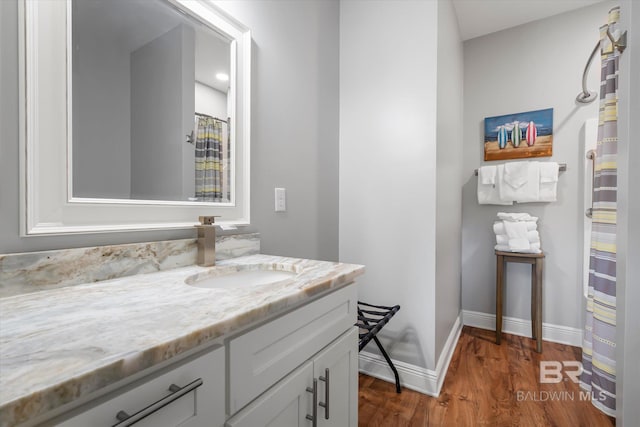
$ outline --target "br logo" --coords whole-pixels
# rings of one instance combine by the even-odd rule
[[[560,383],[565,376],[575,383],[579,383],[579,377],[583,371],[582,363],[578,361],[540,361],[540,370],[539,379],[540,383]]]

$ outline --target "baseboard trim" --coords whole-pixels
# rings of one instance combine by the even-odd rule
[[[400,378],[401,386],[434,397],[438,397],[462,329],[462,311],[456,319],[441,353],[435,370],[428,369],[400,361],[392,359]],[[380,355],[362,351],[359,355],[359,371],[364,374],[378,378],[388,382],[395,383],[395,378],[385,359]]]
[[[575,328],[558,325],[543,323],[542,328],[542,340],[580,347],[582,346],[583,330]],[[485,313],[467,310],[462,310],[463,325],[495,331],[495,314]],[[531,320],[503,316],[503,332],[520,336],[531,337]]]

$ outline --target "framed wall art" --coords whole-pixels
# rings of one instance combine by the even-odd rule
[[[553,130],[553,108],[484,118],[484,125],[485,134],[484,139],[484,157],[485,161],[552,156]]]

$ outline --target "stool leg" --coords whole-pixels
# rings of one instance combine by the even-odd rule
[[[497,262],[496,295],[496,344],[501,345],[502,318],[503,303],[502,299],[503,295],[504,267],[504,257],[500,255],[497,255]]]
[[[537,262],[531,264],[531,323],[532,339],[536,340],[536,324],[537,324],[536,320],[537,300],[536,301],[537,296],[536,285],[537,287],[536,270],[536,266]]]
[[[536,328],[537,348],[537,352],[542,352],[542,292],[543,270],[543,259],[539,257],[536,261]]]

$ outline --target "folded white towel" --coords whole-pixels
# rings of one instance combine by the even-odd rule
[[[538,243],[540,242],[540,239],[539,234],[537,230],[532,230],[534,231],[527,231],[527,238],[529,242],[529,244]],[[496,237],[496,243],[499,245],[508,245],[509,243],[509,239],[508,235],[504,234],[497,234]]]
[[[545,202],[553,202],[557,200],[557,187],[559,167],[558,163],[554,162],[540,162],[540,173],[539,196],[538,201]]]
[[[498,179],[500,183],[499,192],[501,200],[505,200],[516,201],[521,203],[538,201],[539,193],[539,162],[533,161],[526,161],[522,162],[505,163],[503,174],[498,173]]]
[[[526,184],[519,188],[517,192],[517,198],[514,200],[519,203],[537,202],[539,201],[540,179],[540,162],[534,161],[528,161],[527,177],[528,177]]]
[[[517,189],[527,183],[528,179],[528,162],[524,161],[525,162],[511,162],[505,164],[504,175],[504,182],[514,189]]]
[[[515,213],[498,212],[497,215],[500,220],[507,221],[512,221],[517,222],[515,221],[532,222],[537,222],[538,218],[534,217],[527,213]]]
[[[478,173],[479,173],[477,185],[477,195],[479,204],[506,205],[512,205],[513,201],[501,201],[499,194],[499,182],[497,178],[497,170],[504,167],[504,165],[500,165],[496,166],[490,166],[486,168],[494,168],[493,183],[484,184],[483,181],[491,182],[491,172],[488,170],[486,174],[482,172],[485,167],[480,167]]]
[[[493,226],[493,230],[496,235],[507,235],[506,230],[503,221],[495,221]],[[523,223],[525,223],[527,227],[527,231],[532,231],[537,230],[537,226],[536,222],[532,221],[526,221]]]
[[[494,164],[494,166],[483,166],[478,169],[478,178],[481,183],[485,185],[490,185],[488,184],[494,185],[496,181],[497,168]]]
[[[504,221],[506,233],[509,238],[508,244],[510,249],[515,251],[529,249],[530,243],[527,237],[527,225],[523,222]]]
[[[532,243],[528,249],[516,251],[511,250],[508,245],[495,245],[495,249],[499,251],[508,252],[530,253],[541,253],[540,244],[541,243]]]

